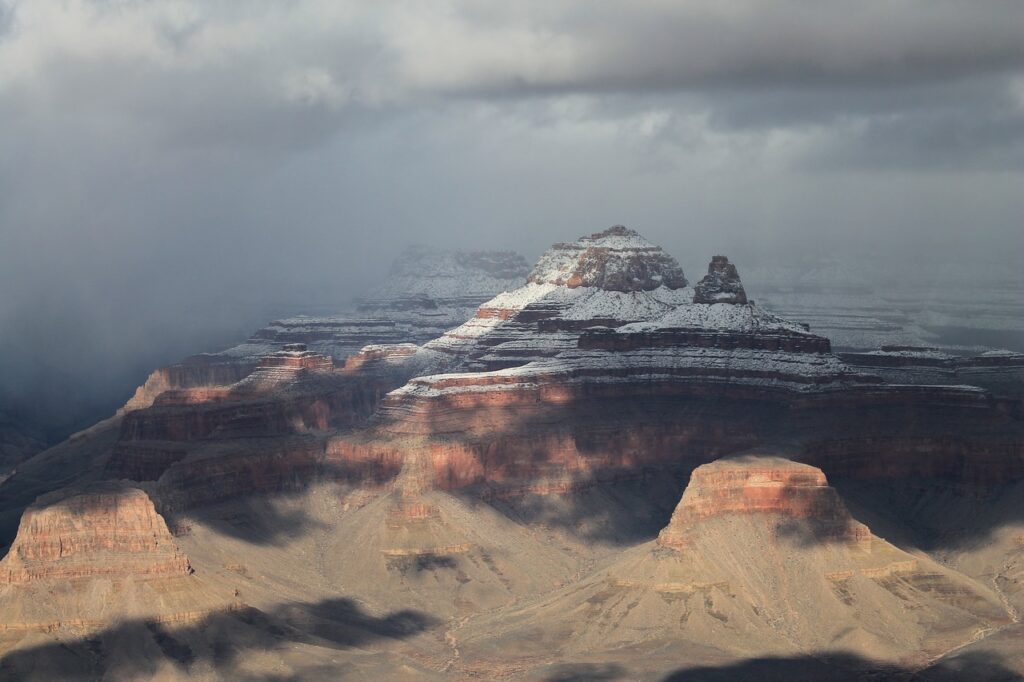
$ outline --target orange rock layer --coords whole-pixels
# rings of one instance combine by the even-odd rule
[[[191,571],[187,557],[178,550],[164,520],[157,512],[148,494],[123,482],[105,482],[74,493],[63,491],[41,497],[23,515],[16,538],[8,554],[0,564],[0,584],[22,584],[44,579],[69,579],[102,576],[125,577],[148,577],[186,575]]]
[[[869,547],[871,536],[867,526],[853,520],[836,491],[828,485],[825,475],[820,469],[777,457],[739,457],[719,460],[699,467],[693,471],[689,484],[667,527],[659,535],[659,544],[671,547],[685,547],[693,533],[699,532],[700,522],[711,517],[739,514],[773,515],[815,523],[818,534],[830,540]]]

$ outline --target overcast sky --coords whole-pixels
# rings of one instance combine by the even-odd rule
[[[250,322],[259,301],[344,301],[377,278],[395,251],[410,240],[447,246],[516,248],[532,260],[545,246],[618,223],[630,225],[670,250],[692,274],[716,251],[752,260],[832,253],[844,258],[903,256],[919,267],[953,258],[973,262],[1020,258],[1024,244],[1024,3],[1018,1],[862,0],[792,0],[452,2],[136,0],[0,0],[0,359],[10,362],[16,347],[37,362],[49,353],[62,371],[76,363],[94,364],[108,374],[124,364],[153,362],[142,347],[174,353]]]

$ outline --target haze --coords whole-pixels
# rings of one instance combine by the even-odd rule
[[[532,259],[549,244],[624,222],[666,248],[694,275],[719,251],[749,270],[825,257],[887,273],[897,283],[935,282],[937,288],[1017,276],[1024,243],[1024,4],[1017,2],[789,2],[447,3],[310,1],[250,3],[0,0],[0,400],[18,406],[59,404],[70,421],[92,421],[91,411],[118,405],[153,366],[236,341],[272,315],[337,308],[385,276],[392,256],[410,242],[448,247],[516,249]]]

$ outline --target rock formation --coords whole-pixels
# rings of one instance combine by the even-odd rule
[[[746,456],[698,467],[671,521],[658,540],[637,545],[586,578],[543,599],[487,614],[461,649],[465,660],[505,661],[517,655],[500,651],[500,643],[528,637],[568,659],[641,649],[667,661],[697,646],[763,655],[838,648],[876,659],[902,660],[905,651],[914,651],[919,664],[980,628],[1005,626],[1009,619],[993,593],[926,559],[916,558],[871,535],[866,527],[852,519],[820,470],[777,457]]]
[[[879,375],[890,383],[922,385],[943,385],[964,384],[982,387],[996,395],[1020,401],[1024,396],[1024,354],[1004,350],[988,351],[975,355],[957,355],[936,348],[907,346],[883,346],[879,350],[841,353],[841,357],[850,364]]]
[[[619,471],[678,463],[681,451],[716,455],[753,444],[787,405],[801,403],[809,394],[842,395],[879,384],[879,378],[851,369],[830,353],[828,340],[811,334],[806,328],[749,304],[696,304],[675,261],[634,232],[617,227],[570,244],[557,244],[541,258],[527,285],[483,303],[472,320],[428,344],[408,362],[422,374],[386,396],[367,435],[342,436],[328,443],[327,459],[340,462],[400,460],[407,445],[392,445],[391,440],[415,436],[425,439],[414,446],[432,450],[437,486],[448,489],[481,484],[531,488],[542,478],[554,489],[573,485],[572,477],[592,477],[596,471]],[[759,404],[756,410],[744,407],[746,427],[728,430],[729,417],[708,414],[707,398]],[[700,422],[671,419],[660,427],[649,424],[670,405],[681,415],[689,408],[704,412]],[[623,286],[622,272],[633,273],[630,287]],[[594,253],[601,253],[600,268],[593,265]],[[627,448],[621,446],[626,433],[633,439]],[[585,422],[591,430],[585,438],[580,431]],[[658,442],[644,441],[657,432]]]
[[[735,265],[731,264],[726,256],[717,255],[713,257],[708,267],[708,274],[697,283],[694,288],[694,303],[713,304],[717,303],[744,304],[748,302],[744,288],[741,282]]]
[[[779,457],[763,456],[744,456],[721,459],[693,470],[689,484],[669,524],[658,536],[660,546],[684,548],[692,542],[693,535],[699,533],[702,523],[707,519],[719,516],[753,514],[796,520],[807,525],[814,542],[844,542],[870,551],[872,537],[866,526],[853,520],[835,490],[829,486],[824,473],[819,469]]]
[[[25,463],[0,489],[0,521],[7,523],[41,490],[73,480],[76,484],[31,506],[0,570],[0,656],[26,648],[20,630],[107,626],[130,615],[143,631],[132,636],[179,676],[253,676],[236,652],[257,647],[262,666],[311,676],[333,674],[552,677],[553,665],[593,658],[622,664],[623,679],[660,679],[681,660],[719,660],[842,649],[913,667],[1013,621],[1019,610],[1019,501],[1024,472],[1024,427],[1015,379],[996,379],[1020,360],[1005,354],[953,360],[927,351],[890,348],[874,354],[836,355],[828,339],[749,301],[734,266],[718,255],[692,290],[675,259],[631,230],[618,226],[548,250],[530,274],[508,254],[402,257],[386,286],[360,304],[359,318],[309,318],[273,325],[242,346],[154,376],[130,410]],[[958,513],[953,531],[997,490],[1002,497],[973,540],[998,527],[998,543],[982,551],[958,537],[921,530],[922,503]],[[929,560],[924,540],[958,541],[953,559],[971,578]],[[938,374],[960,380],[972,371],[994,388],[938,384]],[[873,534],[854,515],[894,541],[914,540],[914,556]],[[316,670],[285,665],[287,654],[317,660]],[[83,647],[130,639],[116,628]],[[35,652],[13,669],[33,671],[46,656]],[[195,622],[170,634],[160,624]],[[518,279],[495,296],[496,281]]]
[[[156,370],[121,410],[127,412],[150,406],[157,396],[170,389],[229,385],[241,380],[255,369],[260,359],[279,350],[286,344],[305,344],[310,351],[333,357],[339,364],[366,345],[377,344],[423,343],[462,323],[478,305],[499,292],[521,285],[529,267],[521,255],[505,251],[444,251],[422,247],[406,249],[396,260],[385,280],[366,296],[357,300],[353,314],[324,317],[300,316],[275,320],[244,343],[220,352],[193,356],[178,364]]]
[[[123,577],[152,577],[186,575],[190,572],[188,560],[178,549],[163,518],[157,513],[147,492],[123,482],[96,483],[81,490],[64,490],[41,497],[23,515],[17,537],[0,566],[0,584],[17,585],[44,580],[64,580],[102,576]]]
[[[688,283],[678,263],[661,249],[642,238],[637,232],[619,224],[608,229],[580,239],[576,242],[556,244],[543,255],[528,277],[528,282],[534,284],[551,284],[570,288],[589,287],[618,292],[653,291],[659,288],[678,289],[686,287]]]
[[[581,332],[596,327],[615,327],[654,318],[690,301],[693,295],[676,260],[632,230],[617,226],[570,243],[556,244],[539,259],[525,285],[497,296],[480,306],[469,320],[426,345],[421,356],[421,373],[496,369],[521,365],[533,360],[553,357],[563,351],[575,349]]]
[[[198,577],[147,492],[126,481],[106,481],[59,491],[41,497],[24,512],[16,539],[0,566],[0,652],[10,646],[10,639],[33,642],[32,632],[54,633],[72,644],[84,633],[97,632],[122,622],[146,622],[151,629],[159,623],[191,623],[217,611],[232,608],[231,587]],[[33,666],[40,678],[47,678],[45,662]],[[4,674],[6,660],[0,655],[0,677]]]

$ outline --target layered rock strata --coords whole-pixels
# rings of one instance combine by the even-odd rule
[[[813,523],[816,540],[842,542],[870,550],[871,534],[865,525],[853,520],[835,490],[829,486],[825,475],[820,469],[778,457],[758,457],[746,456],[718,460],[694,469],[686,490],[667,527],[659,533],[658,542],[661,546],[684,548],[691,544],[694,533],[699,533],[702,522],[712,517],[742,514],[770,515]]]
[[[122,409],[123,413],[147,407],[163,392],[174,389],[229,385],[241,380],[254,370],[262,358],[281,349],[286,344],[304,343],[310,350],[335,359],[340,363],[366,345],[377,344],[423,343],[464,322],[478,305],[498,293],[521,285],[528,272],[528,264],[519,254],[505,251],[445,251],[415,246],[401,254],[382,283],[357,302],[352,314],[322,317],[298,316],[276,320],[258,331],[247,341],[224,351],[190,357],[180,363],[154,371]]]
[[[385,393],[405,379],[388,352],[368,353],[356,368],[335,370],[330,359],[299,344],[292,344],[265,357],[248,377],[230,386],[170,390],[159,396],[151,407],[130,412],[121,419],[120,437],[107,464],[107,476],[143,481],[157,480],[173,466],[189,457],[188,473],[177,473],[175,481],[201,481],[206,474],[212,481],[223,475],[248,482],[259,490],[276,489],[282,473],[277,468],[282,452],[291,452],[293,442],[300,443],[297,458],[303,462],[287,478],[300,474],[311,475],[319,458],[308,454],[303,436],[317,440],[326,431],[360,424],[372,413]],[[208,494],[189,495],[182,492],[175,497],[198,500],[209,498]],[[241,483],[224,488],[233,494],[247,492]],[[263,474],[257,473],[261,462],[269,469]],[[229,473],[239,466],[248,474]]]
[[[747,656],[749,652],[780,654],[840,647],[874,659],[905,660],[909,652],[919,664],[938,653],[969,640],[979,628],[998,628],[1011,620],[993,593],[927,559],[914,557],[871,535],[866,526],[852,519],[820,470],[773,456],[747,456],[708,464],[696,470],[673,517],[657,540],[636,545],[577,583],[539,599],[485,615],[476,622],[478,634],[462,639],[463,659],[507,660],[520,656],[558,653],[564,657],[620,652],[635,647],[673,659],[694,643]],[[535,645],[528,654],[501,648],[501,643],[528,637]]]
[[[575,277],[574,273],[589,272],[587,244],[600,243],[607,256],[625,236],[617,228],[582,239],[572,248],[557,244],[541,261],[531,283],[482,305],[474,319],[412,356],[418,360],[445,353],[444,373],[416,377],[386,396],[366,432],[332,439],[327,445],[327,460],[384,466],[403,459],[411,448],[429,450],[437,486],[447,490],[481,484],[484,495],[504,495],[513,490],[571,490],[590,482],[626,477],[644,467],[690,467],[767,440],[803,438],[819,446],[823,432],[833,439],[854,430],[863,438],[944,433],[972,424],[972,431],[1013,429],[1013,405],[1000,403],[982,389],[966,386],[890,385],[831,354],[829,340],[748,302],[692,303],[690,289],[643,289],[659,281],[681,284],[660,256],[653,263],[669,270],[658,278],[640,278],[633,293],[585,286],[605,276]],[[722,256],[710,264],[711,280],[738,292],[739,272]],[[897,448],[891,459],[905,462],[927,460],[925,453]],[[1009,456],[999,475],[1017,476],[1020,454]],[[807,447],[803,456],[821,463],[830,447]],[[631,251],[613,269],[616,273],[631,266]],[[630,306],[620,307],[624,295],[636,296]],[[1007,443],[1022,443],[1018,427]],[[646,243],[630,232],[629,244]],[[886,464],[892,470],[917,464]],[[569,254],[581,259],[573,267]]]
[[[998,396],[1019,400],[1024,398],[1024,354],[1007,351],[987,351],[980,354],[967,356],[953,354],[936,348],[907,346],[884,346],[879,350],[856,353],[842,353],[841,357],[850,364],[876,374],[893,383],[924,385],[968,384],[982,387]]]
[[[41,580],[65,580],[103,576],[140,578],[188,575],[190,571],[188,559],[178,549],[163,518],[159,515],[147,492],[123,482],[95,483],[79,491],[62,490],[43,496],[25,511],[15,540],[0,566],[0,584],[18,585]]]
[[[612,327],[653,319],[693,299],[685,277],[676,260],[634,231],[616,226],[570,243],[556,244],[543,255],[528,277],[526,285],[499,295],[480,306],[470,320],[425,345],[421,369],[426,373],[500,369],[554,356],[563,351],[575,348],[582,332],[599,326]]]

